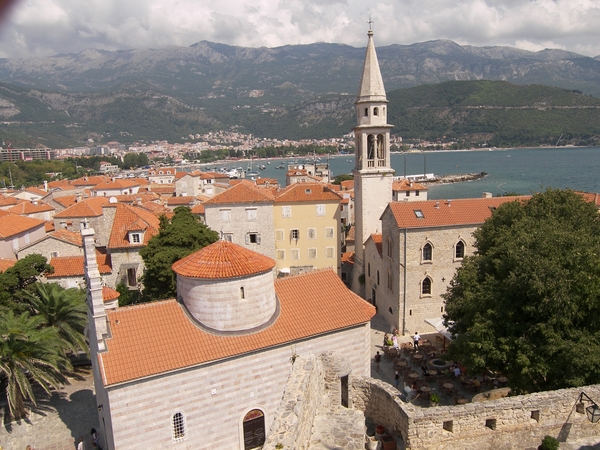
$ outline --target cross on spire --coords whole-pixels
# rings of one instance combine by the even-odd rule
[[[371,15],[369,15],[369,21],[367,22],[369,25],[369,31],[372,31],[372,24],[374,23],[371,18]]]

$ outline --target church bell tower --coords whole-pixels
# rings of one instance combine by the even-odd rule
[[[387,99],[373,40],[373,33],[371,28],[368,33],[368,42],[358,95],[355,102],[357,124],[354,128],[355,138],[355,166],[353,170],[355,198],[355,232],[356,240],[352,287],[353,291],[365,298],[364,274],[365,272],[364,243],[372,233],[382,233],[380,218],[384,210],[392,200],[392,187],[394,171],[391,167],[390,154],[390,130],[393,126],[387,123]]]

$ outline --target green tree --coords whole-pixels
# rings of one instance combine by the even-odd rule
[[[352,180],[354,179],[352,175],[348,174],[342,174],[335,176],[335,177],[332,183],[332,184],[336,185],[340,185],[343,181]]]
[[[568,190],[548,190],[525,201],[509,202],[498,208],[479,230],[474,233],[477,250],[475,254],[464,259],[444,297],[446,301],[446,322],[454,338],[449,350],[449,357],[462,363],[474,374],[486,368],[503,373],[509,378],[511,386],[519,391],[529,392],[580,386],[600,382],[600,234],[600,218],[595,206],[580,195]]]
[[[24,297],[24,293],[31,284],[35,283],[40,275],[53,272],[52,266],[48,265],[46,258],[38,254],[33,254],[17,261],[14,266],[0,274],[0,309],[5,308],[13,309],[17,314],[28,309],[28,302]]]
[[[48,394],[51,388],[56,388],[68,382],[61,371],[70,367],[70,363],[65,357],[62,347],[62,342],[55,327],[42,327],[44,319],[41,315],[32,317],[26,312],[18,316],[14,315],[12,310],[0,316],[0,371],[6,378],[6,396],[8,400],[10,413],[17,421],[26,418],[25,401],[30,399],[35,405],[34,386],[41,386]]]
[[[144,289],[143,294],[146,300],[162,299],[176,296],[176,279],[175,274],[171,268],[172,264],[182,258],[218,240],[218,234],[200,222],[187,207],[177,207],[174,211],[174,217],[169,221],[162,215],[159,233],[150,240],[147,246],[140,251],[146,269],[143,279]]]
[[[75,352],[82,350],[88,352],[88,346],[84,336],[84,328],[87,323],[87,308],[84,292],[75,288],[65,289],[55,283],[38,283],[33,284],[31,291],[26,291],[25,296],[31,306],[32,313],[43,318],[42,326],[55,328],[64,343],[63,347]]]

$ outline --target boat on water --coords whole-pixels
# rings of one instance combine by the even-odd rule
[[[280,164],[275,168],[278,169],[285,169],[285,165],[282,163]]]
[[[266,168],[266,166],[264,165],[259,165],[259,169],[261,170],[265,170]]]

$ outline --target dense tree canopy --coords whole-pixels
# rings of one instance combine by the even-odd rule
[[[176,296],[176,277],[171,267],[174,262],[218,240],[218,234],[200,222],[187,207],[177,207],[174,211],[174,215],[170,221],[162,215],[159,233],[150,240],[147,246],[139,252],[144,261],[146,270],[143,278],[144,288],[143,296],[148,300],[162,299]]]
[[[477,251],[475,255],[466,257],[456,274],[446,294],[446,320],[454,339],[450,347],[449,356],[465,365],[473,373],[479,373],[486,368],[506,375],[513,389],[528,392],[586,385],[600,382],[600,218],[595,206],[578,194],[568,190],[548,190],[525,201],[510,202],[499,207],[475,234]]]
[[[26,290],[35,282],[41,274],[54,272],[52,266],[48,265],[46,258],[38,254],[31,254],[17,261],[13,267],[0,274],[0,310],[5,308],[10,309],[18,313],[25,311],[29,308],[29,304],[26,299],[25,294]]]

